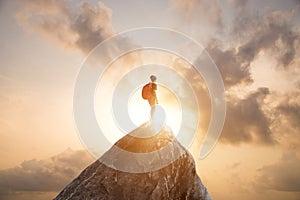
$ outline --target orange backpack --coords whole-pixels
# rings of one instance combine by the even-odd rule
[[[146,100],[148,100],[152,95],[152,83],[150,83],[146,84],[144,87],[143,85],[142,94],[142,98]]]

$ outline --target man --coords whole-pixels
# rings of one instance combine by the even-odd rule
[[[158,102],[156,94],[157,86],[155,82],[157,78],[155,77],[157,76],[151,75],[150,78],[151,82],[147,84],[143,87],[142,93],[142,97],[146,100],[148,100],[148,102],[151,107],[155,105],[156,104],[158,104]]]

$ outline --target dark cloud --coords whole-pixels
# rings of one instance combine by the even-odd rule
[[[226,118],[222,134],[221,135],[220,141],[224,143],[236,144],[245,143],[249,143],[263,145],[272,145],[277,143],[271,128],[273,122],[268,113],[264,111],[265,100],[270,94],[269,88],[259,88],[251,92],[243,98],[238,98],[230,93],[227,94],[227,99]],[[182,72],[186,76],[188,80],[192,80],[194,81],[192,85],[197,95],[199,102],[199,108],[204,117],[200,121],[200,127],[203,132],[207,130],[209,123],[211,111],[211,105],[210,98],[211,98],[203,80],[197,75],[199,74],[188,68]],[[223,57],[225,63],[234,62]],[[199,58],[200,64],[204,64]]]
[[[268,88],[259,88],[248,93],[242,98],[235,96],[235,94],[231,92],[226,92],[227,104],[226,119],[220,141],[224,143],[236,144],[247,143],[262,145],[272,145],[277,144],[277,140],[272,130],[273,119],[268,112],[266,112],[264,108],[266,105],[265,99],[271,94]],[[210,45],[207,49],[218,66],[228,91],[230,91],[227,86],[246,85],[252,81],[250,72],[244,68],[240,68],[243,62],[236,56],[231,56],[238,53],[233,50],[222,51],[217,46]],[[189,68],[184,71],[184,75],[187,76],[188,80],[193,80],[193,86],[199,100],[200,109],[205,119],[201,119],[200,128],[205,131],[209,122],[211,110],[210,97],[208,91],[203,85],[204,81],[199,79],[198,74]],[[206,59],[199,57],[196,62],[201,66],[205,64]],[[247,62],[247,66],[251,65]]]
[[[288,67],[292,63],[296,57],[296,53],[299,46],[299,40],[300,36],[298,31],[294,29],[293,25],[290,22],[291,18],[291,14],[277,11],[273,11],[264,15],[249,15],[245,14],[240,17],[236,18],[234,22],[233,34],[240,37],[245,37],[241,40],[245,42],[238,47],[238,55],[246,62],[250,62],[254,60],[260,51],[264,50],[269,50],[271,54],[276,56],[279,65],[284,67]]]
[[[289,21],[291,17],[288,13],[277,12],[273,11],[264,15],[242,15],[236,19],[234,29],[237,33],[233,34],[241,41],[235,46],[222,45],[221,41],[212,41],[207,45],[206,49],[216,64],[219,69],[227,91],[234,87],[241,87],[252,84],[251,64],[257,59],[259,53],[263,51],[277,60],[277,66],[281,66],[287,71],[292,71],[297,58],[297,49],[299,49],[299,33]],[[297,94],[294,92],[286,94],[286,98],[282,100],[282,94],[278,96],[273,96],[272,102],[280,102],[275,108],[273,103],[268,105],[264,100],[269,94],[269,90],[265,88],[259,88],[258,90],[249,94],[243,99],[235,97],[233,93],[228,93],[227,98],[227,113],[226,120],[221,138],[221,141],[225,143],[237,144],[241,143],[276,144],[278,140],[281,144],[291,142],[291,140],[287,141],[283,140],[283,135],[293,138],[295,136],[295,132],[299,131],[300,116],[299,111],[299,104],[290,100],[296,98]],[[263,107],[268,107],[270,111],[266,112]]]
[[[272,99],[275,99],[276,104],[269,110],[272,122],[272,131],[280,141],[280,143],[284,149],[289,150],[300,150],[300,133],[299,135],[300,129],[299,125],[300,123],[300,91],[294,91],[290,92],[286,92],[284,96],[281,94],[275,93],[272,95]]]
[[[223,131],[221,137],[221,141],[231,143],[238,144],[242,142],[254,142],[258,144],[272,144],[276,143],[272,135],[270,128],[271,121],[270,120],[262,109],[263,101],[269,93],[268,88],[260,88],[250,94],[243,99],[228,99],[226,119]]]
[[[75,8],[71,5],[71,1],[63,0],[53,0],[49,1],[45,0],[41,1],[35,0],[16,0],[22,6],[17,11],[15,15],[18,22],[24,27],[29,30],[38,32],[45,36],[52,41],[54,41],[65,48],[78,49],[86,53],[87,53],[103,40],[111,36],[114,32],[111,22],[112,13],[110,9],[100,2],[97,6],[92,5],[86,2],[78,4]]]
[[[206,49],[214,61],[220,71],[222,77],[226,88],[229,88],[236,85],[247,85],[253,82],[250,71],[249,72],[249,67],[252,60],[246,60],[234,49],[222,50],[219,46],[214,43],[211,43]]]
[[[78,34],[78,38],[76,41],[76,45],[85,52],[89,52],[93,48],[102,41],[112,35],[113,31],[111,23],[111,16],[112,14],[110,9],[106,7],[103,3],[99,3],[98,7],[94,7],[87,3],[82,3],[79,7],[79,14],[74,17],[75,19],[71,24],[71,30]]]
[[[300,161],[293,152],[288,152],[282,156],[281,160],[273,164],[264,166],[257,170],[258,174],[255,181],[254,186],[258,191],[273,190],[289,192],[300,192]]]
[[[298,32],[288,23],[287,18],[284,13],[273,12],[267,14],[264,16],[249,16],[238,18],[233,29],[235,33],[233,34],[243,41],[243,42],[234,47],[228,47],[224,49],[220,43],[215,41],[210,42],[207,46],[206,49],[218,67],[224,80],[225,87],[229,88],[237,85],[242,86],[251,84],[253,81],[251,75],[251,63],[253,63],[261,51],[266,51],[273,55],[278,61],[278,65],[287,68],[293,63],[296,58],[297,49],[299,49],[299,42],[300,36]]]
[[[279,117],[284,117],[285,119],[284,121],[288,122],[291,126],[297,128],[300,132],[300,126],[299,128],[300,120],[300,104],[299,93],[293,92],[292,93],[288,93],[290,94],[284,98],[276,108],[276,109],[278,113]]]
[[[53,191],[59,191],[74,178],[76,177],[81,170],[89,164],[92,160],[91,156],[85,151],[77,151],[67,150],[62,153],[45,160],[29,160],[22,162],[20,166],[8,169],[0,170],[0,195],[5,195],[10,193],[14,193],[22,191],[48,192]]]

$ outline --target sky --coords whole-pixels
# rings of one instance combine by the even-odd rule
[[[0,0],[0,89],[0,158],[0,198],[9,200],[18,199],[51,199],[94,160],[93,156],[89,154],[78,134],[74,120],[73,109],[73,95],[76,79],[83,62],[96,45],[121,32],[143,27],[160,27],[175,30],[185,34],[200,43],[219,69],[226,90],[226,117],[221,137],[212,152],[205,159],[199,159],[198,155],[204,132],[208,128],[211,111],[210,97],[204,80],[196,74],[187,63],[165,52],[149,51],[134,52],[121,58],[111,65],[117,70],[107,72],[105,81],[111,83],[104,91],[99,90],[96,95],[98,99],[107,103],[111,100],[105,92],[109,92],[119,78],[135,66],[157,62],[171,66],[189,81],[199,100],[200,116],[198,123],[200,131],[193,144],[189,149],[196,162],[198,174],[214,199],[245,199],[300,200],[300,67],[299,53],[300,47],[300,1],[296,0],[211,0],[156,0],[152,1],[132,0],[123,1],[109,0],[104,1],[56,0],[16,0],[8,1]],[[175,117],[179,106],[173,94],[162,88],[160,95],[162,102],[173,102],[168,111]],[[136,92],[131,101],[139,107],[130,106],[131,117],[146,103],[138,103]],[[98,120],[104,120],[106,111],[98,103],[96,107]],[[178,82],[179,91],[185,91],[184,82]],[[117,140],[121,136],[111,133],[112,141]],[[182,47],[181,51],[189,51],[189,47]],[[126,46],[128,41],[125,39],[120,43]],[[140,120],[140,114],[135,120]],[[178,125],[177,120],[173,125]]]

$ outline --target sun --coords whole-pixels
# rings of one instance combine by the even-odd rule
[[[126,102],[128,107],[128,116],[135,126],[136,127],[131,127],[127,130],[123,128],[120,124],[116,123],[117,122],[113,114],[112,103],[111,105],[113,94],[113,89],[106,87],[98,88],[95,97],[95,113],[97,122],[103,133],[105,137],[112,145],[121,138],[135,129],[139,127],[150,120],[151,107],[149,106],[148,101],[143,99],[141,94],[142,90],[142,85],[131,92],[128,102]],[[157,96],[159,104],[164,110],[166,114],[166,125],[170,127],[174,135],[177,136],[181,127],[182,118],[181,105],[179,100],[175,93],[173,93],[170,89],[160,84],[156,84],[158,85],[157,92]]]
[[[178,99],[174,93],[166,87],[161,85],[158,85],[157,96],[159,104],[164,110],[166,114],[166,123],[172,130],[175,136],[176,136],[179,131],[181,122],[181,107]],[[129,116],[132,121],[137,127],[150,120],[150,116],[151,108],[148,103],[148,101],[143,99],[141,95],[142,88],[140,87],[133,92],[130,99],[129,98],[128,106]]]

